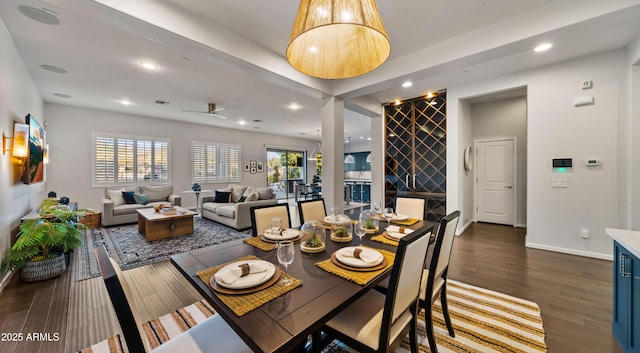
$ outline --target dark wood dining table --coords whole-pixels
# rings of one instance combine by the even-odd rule
[[[242,316],[238,316],[216,296],[213,290],[195,274],[199,271],[232,261],[244,256],[251,255],[278,265],[275,250],[264,251],[240,241],[236,241],[209,248],[200,249],[177,255],[171,256],[171,262],[214,308],[254,352],[287,352],[304,351],[308,336],[316,332],[331,318],[374,287],[391,273],[390,267],[365,285],[360,285],[332,274],[318,267],[316,263],[330,258],[332,253],[342,247],[360,245],[360,239],[354,235],[351,243],[337,243],[330,240],[327,230],[326,248],[324,252],[313,254],[303,253],[296,243],[294,262],[288,266],[287,273],[303,282],[302,285]],[[372,235],[367,234],[363,239],[363,245],[395,252],[396,247],[371,240]],[[425,226],[437,225],[433,222],[420,221],[407,228],[416,229]],[[386,228],[386,222],[380,221],[380,229]]]

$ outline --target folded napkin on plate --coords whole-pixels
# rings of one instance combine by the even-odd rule
[[[252,274],[259,273],[267,271],[267,265],[263,262],[253,262],[251,263],[245,263],[235,266],[220,270],[214,276],[217,282],[229,285],[234,283],[240,278],[247,275]]]
[[[399,239],[403,237],[408,234],[412,233],[414,230],[399,226],[391,225],[386,228],[386,230],[387,234],[392,237],[395,238]]]
[[[379,261],[379,257],[377,253],[367,251],[363,251],[363,249],[361,248],[355,248],[353,252],[353,253],[344,252],[340,255],[347,257],[351,257],[358,258],[367,263],[375,263]]]

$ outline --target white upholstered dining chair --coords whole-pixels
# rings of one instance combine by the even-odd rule
[[[298,201],[298,211],[300,219],[300,223],[303,224],[308,221],[313,220],[322,221],[326,214],[326,210],[324,202],[324,199],[321,198],[314,200]]]
[[[417,343],[417,302],[421,283],[415,279],[421,276],[431,233],[433,226],[425,226],[400,239],[389,282],[389,289],[386,295],[376,291],[369,291],[330,320],[326,324],[322,329],[331,338],[335,338],[355,349],[359,352],[388,352],[392,347],[396,347],[408,333],[410,337],[411,352],[418,352]]]
[[[395,212],[401,214],[407,215],[408,217],[422,220],[424,217],[425,208],[426,200],[422,198],[404,197],[397,197],[396,199]]]
[[[252,352],[251,350],[217,313],[197,325],[183,332],[152,350],[148,342],[144,339],[145,335],[137,315],[131,290],[118,265],[107,253],[105,247],[101,246],[95,249],[98,265],[123,333],[125,343],[130,353],[172,353],[191,352],[195,353],[216,352]]]
[[[289,207],[288,203],[283,203],[281,204],[271,205],[255,206],[250,208],[252,231],[253,236],[264,235],[264,232],[271,227],[271,220],[274,218],[280,218],[282,221],[282,228],[290,228],[291,224]]]
[[[460,211],[454,211],[441,219],[429,268],[423,271],[421,285],[419,301],[419,306],[425,310],[425,323],[428,341],[431,353],[437,353],[437,348],[433,329],[432,312],[433,303],[440,297],[442,310],[448,332],[451,337],[455,337],[454,331],[449,314],[446,296],[447,275],[455,233],[459,219]]]

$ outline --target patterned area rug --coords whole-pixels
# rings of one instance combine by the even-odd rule
[[[546,352],[545,336],[539,308],[535,303],[484,289],[449,280],[447,293],[450,313],[456,336],[455,338],[449,337],[441,313],[440,305],[436,304],[434,321],[438,351],[442,353],[455,352],[472,352],[477,353],[500,352]],[[150,321],[143,325],[147,338],[152,346],[155,347],[213,314],[213,309],[203,301]],[[120,337],[116,336],[84,349],[80,353],[122,352]],[[419,353],[430,352],[424,328],[424,311],[420,312],[418,332]],[[355,353],[356,351],[337,341],[332,341],[321,353]],[[409,352],[409,341],[407,337],[395,353]]]
[[[200,217],[194,217],[194,234],[154,241],[146,242],[144,236],[138,232],[137,224],[124,225],[105,228],[103,227],[89,230],[85,234],[83,247],[74,251],[76,274],[77,281],[99,276],[100,275],[93,249],[104,244],[110,256],[116,260],[123,270],[133,268],[168,259],[173,255],[197,249],[238,240],[239,241],[250,236],[250,231],[242,232]]]

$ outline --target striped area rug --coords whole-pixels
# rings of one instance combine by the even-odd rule
[[[508,352],[528,353],[547,352],[547,348],[544,340],[545,335],[539,307],[536,303],[477,287],[450,280],[448,280],[447,293],[449,311],[456,337],[450,337],[446,328],[439,300],[434,304],[434,330],[439,353],[448,353],[452,352],[463,353],[471,352],[475,353]],[[424,320],[424,311],[420,311],[418,322],[418,332],[419,352],[424,353],[431,352],[426,335]],[[356,351],[334,340],[322,353],[352,353]],[[409,353],[409,340],[407,337],[395,353]]]
[[[461,352],[470,352],[477,353],[504,352],[531,353],[548,352],[544,341],[545,335],[538,305],[532,302],[481,288],[449,280],[447,294],[450,314],[456,335],[455,339],[449,336],[443,319],[439,299],[434,305],[434,328],[439,353]],[[148,322],[143,325],[147,339],[152,347],[156,347],[214,314],[213,308],[203,300]],[[119,336],[115,336],[78,352],[85,353],[118,353],[123,351]],[[430,352],[424,324],[424,310],[418,318],[419,352],[424,353]],[[351,353],[355,351],[334,340],[322,353]],[[409,341],[407,337],[395,353],[409,353]]]

